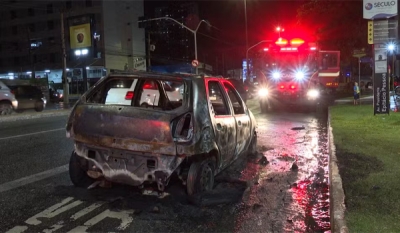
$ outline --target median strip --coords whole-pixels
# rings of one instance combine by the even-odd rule
[[[22,120],[30,119],[34,119],[46,117],[61,116],[67,116],[70,112],[72,110],[68,109],[65,109],[61,110],[51,110],[39,113],[23,114],[15,114],[7,116],[0,116],[0,122],[8,122]]]

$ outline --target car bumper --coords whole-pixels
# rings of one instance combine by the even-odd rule
[[[125,184],[134,186],[138,186],[146,182],[150,183],[155,182],[160,186],[165,186],[171,174],[177,169],[184,159],[176,156],[166,155],[162,155],[142,154],[127,150],[120,150],[89,145],[77,142],[75,144],[75,152],[81,157],[89,161],[91,165],[88,175],[94,178],[103,178],[112,182]],[[94,177],[90,175],[96,172],[96,176]]]
[[[306,97],[308,96],[292,95],[275,95],[273,96],[269,96],[262,98],[260,98],[260,103],[265,103],[271,105],[295,106],[314,106],[319,104],[320,102],[320,98],[316,97],[317,98]]]

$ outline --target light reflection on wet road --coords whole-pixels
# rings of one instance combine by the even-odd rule
[[[259,149],[269,162],[266,166],[249,163],[244,170],[240,179],[245,180],[252,179],[254,185],[250,187],[248,198],[244,200],[245,209],[237,220],[236,225],[236,232],[324,232],[330,229],[329,217],[328,152],[326,116],[294,113],[278,113],[280,114],[257,115],[257,119],[259,127]]]

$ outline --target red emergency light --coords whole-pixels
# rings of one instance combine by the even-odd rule
[[[277,45],[287,45],[288,43],[289,42],[285,39],[280,38],[274,43]]]

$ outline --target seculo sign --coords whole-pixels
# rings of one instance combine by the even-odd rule
[[[364,5],[363,10],[363,18],[368,19],[386,19],[397,15],[397,0],[386,1],[378,0],[363,0]]]

